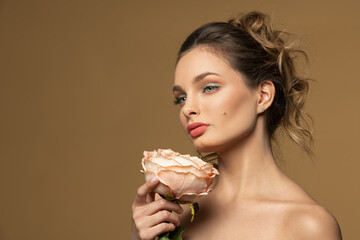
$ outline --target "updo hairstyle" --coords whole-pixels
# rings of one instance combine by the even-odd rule
[[[245,79],[247,86],[252,87],[256,87],[264,81],[270,80],[274,85],[276,90],[274,100],[272,104],[266,111],[266,125],[270,140],[272,140],[276,129],[281,125],[292,140],[306,151],[310,156],[312,153],[311,149],[312,137],[306,118],[312,120],[303,110],[304,103],[309,87],[309,79],[299,77],[295,68],[295,58],[301,55],[307,60],[306,53],[293,47],[291,42],[290,44],[285,41],[290,35],[283,31],[278,31],[273,29],[268,16],[259,12],[251,12],[242,16],[232,19],[227,22],[212,22],[204,25],[197,29],[189,35],[182,45],[179,51],[177,61],[185,54],[189,51],[199,46],[203,46],[224,58],[232,68],[240,72]]]

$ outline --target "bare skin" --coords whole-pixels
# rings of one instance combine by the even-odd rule
[[[197,47],[184,55],[178,63],[175,73],[174,94],[181,104],[180,117],[180,122],[185,131],[189,123],[200,122],[210,125],[202,135],[195,137],[189,136],[194,145],[199,151],[208,152],[216,152],[219,157],[219,170],[220,174],[217,185],[209,195],[199,201],[200,209],[196,215],[194,222],[190,223],[190,213],[187,205],[183,206],[183,213],[180,206],[174,203],[169,204],[160,199],[155,199],[154,194],[149,192],[158,183],[149,181],[139,188],[133,206],[133,239],[153,239],[162,232],[170,231],[180,224],[187,228],[183,236],[183,240],[242,239],[284,239],[303,240],[319,239],[336,240],[341,239],[341,233],[335,218],[326,210],[318,204],[300,187],[280,171],[275,162],[270,147],[270,142],[265,125],[266,121],[266,113],[261,112],[261,108],[268,109],[271,105],[275,95],[275,88],[271,81],[265,81],[254,89],[247,87],[240,73],[231,68],[221,56],[215,54],[204,47]]]
[[[164,231],[170,231],[180,224],[187,227],[182,238],[186,240],[197,239],[293,239],[341,239],[341,234],[337,223],[333,216],[322,207],[317,204],[307,193],[279,170],[274,163],[272,171],[270,166],[264,167],[269,169],[267,174],[256,174],[253,187],[249,187],[241,184],[236,185],[235,179],[234,184],[226,185],[221,177],[225,178],[225,172],[221,163],[219,167],[222,174],[220,178],[217,186],[213,192],[199,201],[200,209],[195,218],[194,222],[190,223],[190,213],[189,209],[186,205],[182,205],[184,210],[183,214],[175,214],[182,212],[175,203],[164,208],[174,212],[159,219],[159,223],[165,220],[169,222],[152,229],[153,237],[159,235],[161,231],[155,232],[163,227]],[[166,203],[161,198],[157,198],[157,207],[161,208],[160,202]],[[148,193],[149,189],[154,188],[155,184],[151,184],[143,193]],[[152,198],[154,193],[142,195]],[[154,239],[152,238],[133,238],[136,239]],[[151,202],[155,199],[148,199],[147,201]],[[145,219],[145,214],[141,214]],[[242,173],[246,174],[246,170]],[[244,188],[243,192],[240,188]],[[231,185],[234,189],[230,188]]]
[[[325,209],[319,205],[301,188],[279,170],[272,157],[269,147],[266,152],[259,154],[259,158],[243,158],[243,161],[232,161],[224,155],[219,163],[219,169],[220,175],[218,184],[213,192],[199,201],[200,209],[196,215],[194,222],[190,223],[190,212],[184,205],[184,213],[180,217],[181,225],[188,227],[183,235],[185,240],[198,239],[269,239],[341,239],[341,233],[335,218]],[[253,141],[258,143],[262,141]]]
[[[272,83],[265,81],[255,89],[250,89],[245,85],[241,75],[236,75],[233,70],[220,56],[209,53],[206,48],[196,48],[182,58],[178,64],[175,75],[175,83],[183,86],[187,91],[186,101],[181,110],[180,117],[183,127],[194,119],[207,120],[214,125],[211,137],[205,138],[205,133],[203,138],[192,139],[195,146],[200,150],[215,149],[219,157],[219,180],[215,190],[200,202],[200,210],[194,222],[189,224],[188,210],[181,217],[181,224],[188,227],[184,234],[184,239],[320,239],[341,239],[340,231],[336,221],[325,209],[320,206],[300,187],[285,175],[281,171],[275,163],[271,150],[269,138],[265,127],[266,114],[261,114],[260,107],[268,108],[272,103],[275,93],[275,89]],[[188,79],[202,71],[211,71],[225,77],[225,83],[221,78],[208,81],[218,81],[222,86],[210,96],[198,96],[196,92],[196,86],[190,84]],[[218,126],[222,127],[225,125],[231,127],[238,137],[234,139],[231,134],[222,140],[221,131],[216,132]],[[220,97],[216,100],[218,105],[213,105],[207,110],[207,105],[210,97]],[[215,112],[226,108],[227,116],[220,120]],[[226,89],[230,85],[232,89],[237,89],[244,96],[241,98]],[[226,95],[231,96],[230,100],[224,100]],[[232,122],[230,118],[236,118],[236,123]],[[254,111],[246,107],[254,107]]]

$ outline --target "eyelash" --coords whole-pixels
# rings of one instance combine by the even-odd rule
[[[174,101],[174,105],[178,105],[182,104],[181,99],[185,98],[186,100],[186,96],[182,95],[178,96],[180,97],[176,97],[176,99]],[[182,97],[183,96],[185,97]]]
[[[220,89],[220,85],[213,83],[208,83],[210,84],[206,84],[202,89],[203,93],[210,93],[217,90],[219,87]],[[210,88],[216,88],[211,91],[209,92],[205,91]]]
[[[203,88],[202,86],[202,92],[208,94],[209,94],[215,91],[219,88],[220,88],[220,85],[219,85],[215,83],[210,83],[206,84]],[[181,95],[174,100],[174,104],[176,105],[180,105],[183,104],[182,100],[183,98],[184,100],[185,98],[184,103],[186,99],[186,96],[186,95],[183,94]],[[213,89],[210,89],[211,88]],[[207,91],[208,90],[210,91]]]

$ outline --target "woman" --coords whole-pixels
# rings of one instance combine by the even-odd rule
[[[187,227],[183,239],[328,239],[341,239],[340,229],[334,217],[326,210],[314,201],[306,192],[283,173],[276,164],[272,153],[271,142],[275,130],[282,125],[290,137],[307,152],[311,154],[309,144],[312,138],[310,131],[301,125],[301,121],[304,117],[302,109],[308,88],[308,80],[297,76],[293,54],[304,53],[289,46],[283,38],[285,33],[273,30],[266,16],[258,12],[252,12],[225,23],[220,22],[207,24],[194,31],[185,41],[180,49],[176,66],[174,88],[175,103],[180,105],[180,122],[199,152],[215,152],[218,157],[218,167],[220,174],[217,185],[213,192],[199,201],[200,209],[193,223],[189,224],[189,211],[175,203],[160,199],[154,200],[154,194],[148,194],[158,183],[157,179],[150,180],[139,188],[133,206],[133,239],[153,239],[161,233],[174,230],[180,224]],[[192,130],[193,123],[198,123],[202,126]]]

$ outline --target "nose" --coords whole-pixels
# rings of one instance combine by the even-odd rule
[[[182,111],[181,109],[183,115],[187,118],[190,119],[190,118],[195,116],[199,114],[199,107],[197,103],[194,98],[190,99],[188,95],[187,98],[184,105],[183,104]]]

